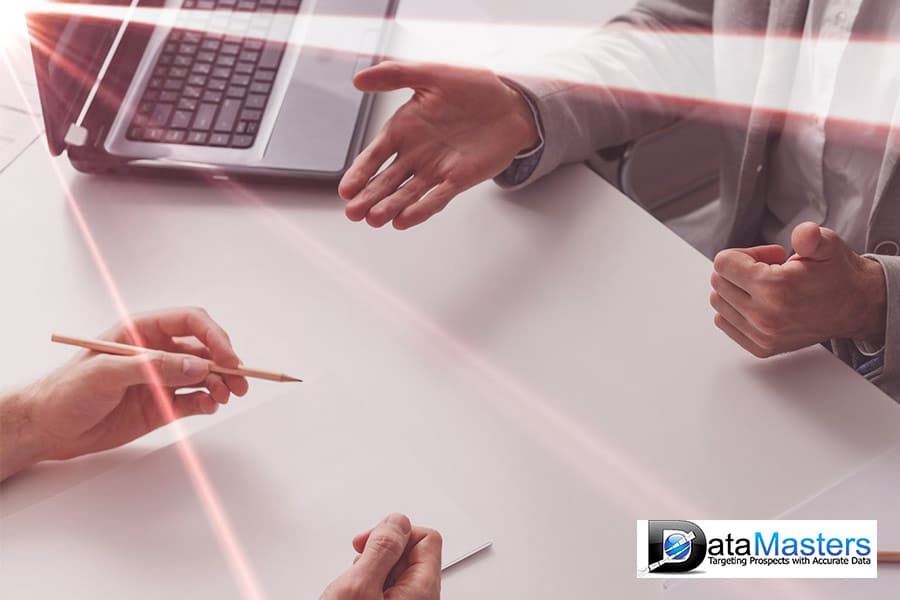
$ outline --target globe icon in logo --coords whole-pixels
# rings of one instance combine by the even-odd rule
[[[691,543],[687,538],[683,532],[673,532],[664,540],[664,550],[666,559],[671,562],[679,562],[687,559],[691,550]]]

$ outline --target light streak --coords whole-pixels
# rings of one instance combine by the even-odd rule
[[[838,122],[887,128],[896,126],[895,103],[882,101],[884,94],[856,94],[824,109],[812,86],[797,85],[792,75],[758,86],[761,67],[842,55],[845,71],[875,82],[880,69],[900,63],[900,41],[887,39],[854,38],[850,42],[824,37],[809,45],[798,36],[764,36],[736,32],[654,31],[621,25],[608,29],[580,26],[549,26],[399,19],[390,23],[393,30],[390,59],[467,67],[490,68],[510,76],[559,82],[560,88],[570,85],[612,92],[617,102],[663,113],[682,113],[687,108],[720,107],[724,114],[706,117],[732,120],[750,110],[828,118]],[[244,24],[238,29],[217,11],[82,4],[62,4],[37,0],[29,4],[31,14],[68,15],[120,23],[128,18],[134,25],[171,27],[175,25],[210,33],[248,36]],[[273,21],[299,22],[293,34],[285,22],[265,39],[352,54],[374,52],[363,43],[386,24],[378,19],[348,16],[275,14]],[[590,44],[590,53],[572,54],[572,50]],[[713,71],[713,57],[723,68]]]
[[[172,427],[176,436],[175,447],[232,575],[243,597],[248,600],[261,600],[265,598],[262,588],[230,522],[217,492],[209,479],[198,455],[189,441],[169,402],[169,393],[159,373],[149,361],[144,365],[155,402],[166,423]],[[75,198],[56,162],[50,159],[50,164],[64,194],[69,208],[85,244],[127,333],[137,345],[146,346],[143,337],[133,321],[111,271]],[[17,78],[5,52],[0,51],[8,71],[11,75],[24,102],[28,105],[28,99]],[[36,129],[41,127],[35,123]]]

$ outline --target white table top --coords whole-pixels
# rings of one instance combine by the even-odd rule
[[[819,347],[760,363],[714,329],[707,296],[710,263],[583,166],[569,167],[522,192],[510,195],[486,183],[464,195],[434,221],[412,231],[374,230],[346,221],[341,202],[329,186],[245,187],[84,177],[35,145],[0,177],[0,270],[4,280],[3,343],[0,382],[32,380],[71,353],[46,341],[52,330],[90,336],[115,321],[115,312],[54,171],[58,168],[98,245],[130,310],[187,304],[203,305],[228,329],[245,361],[297,372],[316,382],[338,378],[364,402],[377,402],[423,463],[440,474],[455,500],[494,537],[494,549],[444,578],[447,598],[653,598],[660,586],[634,578],[634,520],[640,518],[771,518],[900,440],[900,407]],[[0,514],[7,515],[171,440],[165,430],[118,451],[61,464],[42,465],[0,487]],[[249,398],[234,402],[214,417],[191,420],[194,431],[285,391],[277,385],[256,384]],[[402,96],[380,99],[374,123],[382,122]]]

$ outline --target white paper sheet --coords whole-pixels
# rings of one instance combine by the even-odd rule
[[[878,519],[878,544],[880,550],[900,550],[900,511],[897,504],[900,499],[900,446],[864,466],[854,473],[781,516],[785,519]],[[814,580],[748,581],[695,580],[667,583],[663,600],[719,600],[723,598],[764,598],[768,600],[845,600],[849,598],[872,600],[895,600],[900,589],[900,565],[879,565],[878,580]]]
[[[347,568],[355,555],[350,542],[354,534],[366,530],[390,512],[406,512],[415,522],[440,529],[445,539],[444,565],[448,564],[489,544],[489,539],[441,490],[438,474],[429,474],[414,462],[414,449],[402,447],[402,433],[385,429],[361,403],[309,386],[290,396],[270,402],[192,437],[191,441],[228,516],[236,536],[268,598],[316,598],[328,582]],[[175,448],[170,446],[0,521],[0,579],[6,596],[20,598],[150,599],[163,597],[224,599],[241,597]]]

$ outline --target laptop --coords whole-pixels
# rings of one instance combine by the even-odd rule
[[[398,0],[57,0],[50,10],[28,14],[28,27],[49,148],[56,157],[64,152],[77,170],[93,173],[201,172],[214,177],[245,176],[339,179],[361,148],[373,98],[353,88],[353,75],[378,61]]]

